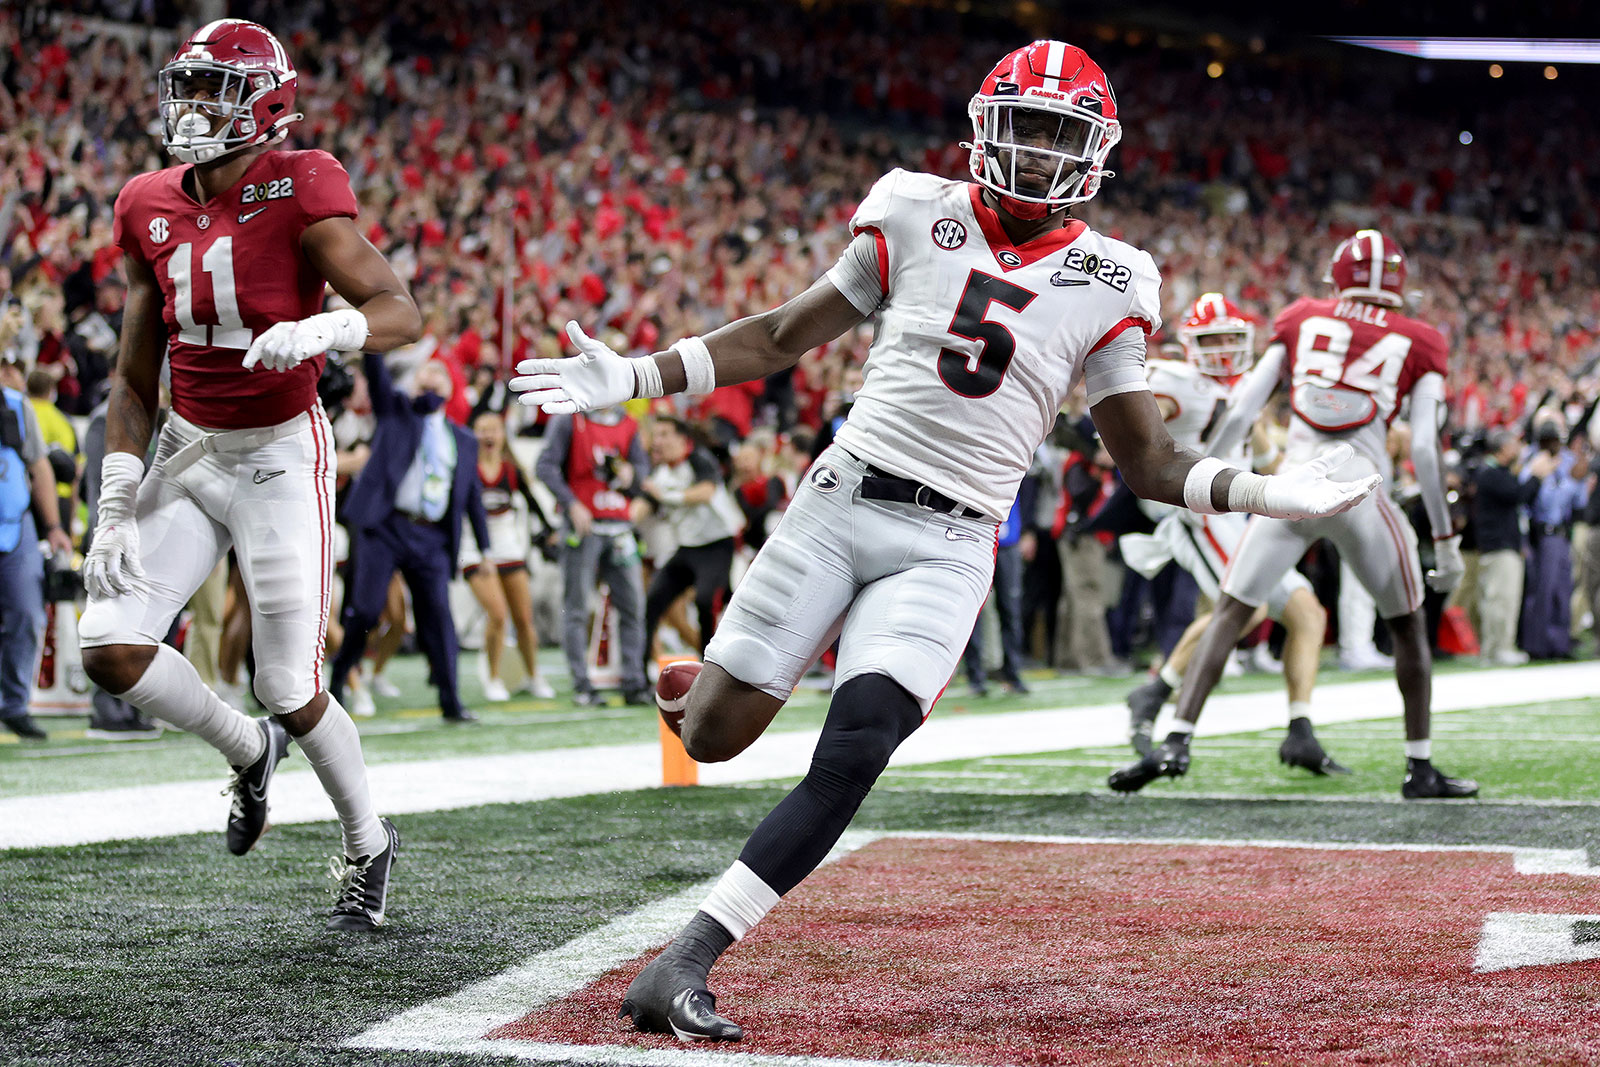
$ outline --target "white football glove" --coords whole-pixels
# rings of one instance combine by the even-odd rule
[[[252,342],[242,362],[244,368],[249,369],[259,364],[267,369],[281,372],[291,370],[305,360],[330,351],[356,351],[361,349],[368,337],[369,325],[364,315],[354,308],[317,314],[296,322],[280,322],[270,327]]]
[[[520,394],[519,401],[526,406],[538,406],[547,414],[568,414],[599,409],[623,403],[636,396],[637,378],[632,360],[620,355],[604,343],[588,336],[574,320],[567,323],[568,336],[580,354],[576,357],[527,359],[517,365],[518,376],[510,380],[509,389]]]
[[[1336,482],[1329,479],[1328,474],[1345,464],[1355,453],[1349,444],[1338,444],[1310,462],[1283,473],[1266,476],[1254,475],[1247,472],[1238,475],[1230,486],[1229,509],[1291,520],[1318,518],[1341,513],[1355,507],[1382,483],[1381,475],[1374,474],[1354,481]]]
[[[1449,593],[1457,586],[1464,575],[1466,567],[1460,551],[1460,536],[1457,535],[1435,541],[1435,566],[1426,576],[1427,584],[1436,592]]]
[[[130,453],[113,451],[106,454],[102,462],[97,520],[91,547],[83,565],[82,574],[86,589],[91,598],[104,599],[137,592],[144,581],[137,527],[134,518],[137,490],[144,473],[143,463]]]

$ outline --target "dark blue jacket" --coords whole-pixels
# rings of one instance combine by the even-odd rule
[[[399,486],[421,447],[424,415],[413,409],[412,398],[395,387],[382,354],[366,353],[363,361],[376,424],[369,460],[356,477],[342,504],[342,519],[352,531],[375,529],[391,515]],[[457,458],[448,509],[442,521],[448,536],[452,565],[459,555],[463,514],[470,519],[480,548],[488,549],[489,535],[477,467],[477,442],[472,432],[451,423],[457,444]]]

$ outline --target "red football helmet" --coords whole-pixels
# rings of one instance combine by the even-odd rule
[[[1353,298],[1395,307],[1403,307],[1407,264],[1404,253],[1396,242],[1375,229],[1363,229],[1343,241],[1335,251],[1323,280],[1333,284],[1341,298]]]
[[[1203,374],[1224,379],[1232,378],[1244,373],[1253,364],[1254,348],[1254,323],[1232,302],[1219,293],[1212,292],[1201,295],[1194,303],[1187,318],[1178,330],[1186,360]]]
[[[165,147],[182,161],[195,164],[212,162],[236,150],[280,138],[288,125],[304,116],[293,111],[297,74],[284,49],[273,34],[257,23],[236,19],[213,20],[186,40],[159,74],[159,103]]]
[[[987,76],[968,107],[974,130],[973,141],[962,144],[971,150],[969,166],[974,180],[1000,197],[1007,211],[1021,218],[1038,218],[1070,205],[1085,202],[1097,193],[1102,178],[1111,174],[1103,165],[1121,135],[1115,98],[1104,71],[1079,48],[1058,41],[1040,40],[1007,55]]]

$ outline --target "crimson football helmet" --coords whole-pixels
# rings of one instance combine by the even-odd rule
[[[1054,40],[1039,40],[1004,57],[985,79],[967,107],[974,129],[973,141],[962,144],[970,150],[969,168],[974,180],[1000,197],[1007,211],[1020,218],[1040,218],[1056,210],[1092,199],[1106,175],[1105,161],[1121,135],[1115,98],[1104,71],[1079,48]]]
[[[271,32],[257,23],[236,19],[220,19],[207,24],[187,39],[159,74],[159,101],[164,146],[180,160],[193,164],[210,163],[241,148],[280,139],[288,125],[304,116],[293,111],[297,74],[281,44]]]
[[[1341,242],[1334,253],[1323,280],[1334,285],[1340,298],[1353,298],[1395,307],[1403,307],[1407,264],[1404,253],[1396,242],[1376,229],[1363,229]]]
[[[1232,302],[1219,293],[1211,292],[1198,297],[1178,332],[1186,361],[1204,374],[1218,378],[1229,379],[1244,373],[1253,364],[1254,348],[1254,323]]]

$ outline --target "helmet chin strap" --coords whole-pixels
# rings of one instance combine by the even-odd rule
[[[1027,221],[1036,221],[1044,218],[1050,214],[1052,210],[1048,204],[1040,203],[1034,203],[1018,200],[1001,193],[998,197],[1001,207],[1009,214],[1016,218]]]

